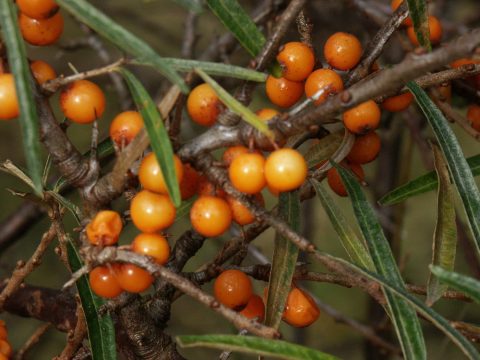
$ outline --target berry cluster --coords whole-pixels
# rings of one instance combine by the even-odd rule
[[[12,348],[8,340],[8,333],[6,327],[6,325],[4,321],[0,320],[0,360],[6,360],[11,358],[12,354]]]

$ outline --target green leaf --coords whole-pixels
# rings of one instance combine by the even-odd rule
[[[206,2],[212,11],[237,39],[244,48],[253,56],[255,56],[259,54],[266,40],[263,35],[249,16],[239,4],[236,0],[207,0]]]
[[[294,275],[298,254],[298,247],[287,239],[276,233],[274,251],[269,281],[267,301],[266,304],[265,325],[278,329],[283,315],[285,303],[291,288],[290,286]],[[279,200],[279,216],[285,220],[290,225],[291,229],[298,232],[300,229],[300,219],[301,213],[300,200],[298,191],[280,193]]]
[[[439,181],[437,207],[437,219],[432,250],[432,264],[440,266],[448,270],[454,270],[457,240],[454,199],[454,193],[453,184],[451,183],[446,162],[437,145],[432,145],[434,153],[435,166]],[[431,306],[440,298],[449,287],[440,283],[437,278],[430,273],[427,288],[427,297],[426,302],[428,306]]]
[[[367,269],[371,270],[375,269],[372,259],[364,243],[357,235],[343,215],[342,213],[328,193],[318,181],[312,180],[312,184],[320,201],[336,232],[340,239],[341,243],[351,260],[356,264]]]
[[[450,173],[459,193],[461,199],[475,240],[477,251],[480,252],[480,194],[471,171],[453,131],[441,111],[435,105],[425,91],[413,82],[411,82],[407,85],[411,91],[433,130],[447,163]]]
[[[182,6],[188,10],[193,12],[197,14],[202,12],[203,10],[203,8],[201,2],[198,0],[172,0],[176,3]]]
[[[19,106],[20,115],[19,119],[22,131],[23,145],[29,176],[33,183],[35,193],[42,198],[42,179],[43,167],[40,155],[39,123],[33,91],[34,84],[32,79],[29,65],[27,59],[25,45],[17,24],[17,12],[13,1],[0,0],[0,23],[7,52],[9,66],[14,77]]]
[[[214,90],[222,102],[233,112],[240,116],[244,120],[256,129],[261,132],[270,137],[274,136],[273,135],[269,128],[267,124],[263,121],[253,112],[238,101],[225,90],[213,79],[203,71],[200,69],[196,69],[196,71],[204,81],[210,85]]]
[[[271,357],[275,358],[293,360],[333,360],[338,358],[331,355],[320,352],[307,347],[302,346],[290,343],[280,340],[273,340],[250,336],[226,335],[183,335],[176,338],[177,343],[182,347],[206,347],[223,350],[228,350],[232,351]]]
[[[383,276],[404,291],[405,286],[399,270],[397,266],[390,247],[381,227],[376,218],[374,211],[368,202],[359,184],[353,175],[341,166],[336,166],[346,187],[348,193],[351,200],[354,212],[364,237],[377,272]],[[412,307],[403,300],[397,298],[389,291],[384,289],[390,316],[403,352],[406,359],[426,359],[426,350],[421,327],[416,313]]]
[[[430,268],[431,272],[436,276],[444,283],[450,286],[455,289],[464,293],[468,296],[472,298],[475,302],[480,304],[480,281],[470,277],[454,272],[446,270],[438,266],[431,265]]]
[[[87,322],[88,334],[93,359],[98,360],[114,360],[117,358],[116,353],[116,344],[114,324],[109,314],[101,316],[97,310],[104,304],[103,300],[95,295],[91,290],[87,276],[83,275],[76,283],[77,289],[81,300],[82,306],[85,316]],[[81,258],[71,239],[67,243],[67,254],[72,273],[78,271],[83,265]]]
[[[84,217],[82,212],[78,206],[67,199],[61,195],[57,192],[53,191],[47,191],[48,194],[54,198],[59,203],[64,207],[70,211],[70,212],[74,217],[78,225],[81,225],[81,221]]]
[[[309,149],[305,155],[305,159],[307,162],[309,168],[316,166],[323,161],[329,159],[335,152],[340,146],[344,137],[344,131],[340,131],[338,132],[332,133],[322,138],[315,144]]]
[[[428,17],[427,0],[407,0],[409,9],[409,14],[412,19],[416,36],[420,45],[430,51],[431,51],[430,34],[428,21]]]
[[[167,64],[149,45],[104,14],[99,10],[85,0],[57,0],[58,5],[66,10],[79,20],[94,30],[99,34],[114,44],[127,53],[135,57],[141,61],[150,63],[158,71],[181,89],[185,93],[189,92],[188,87],[178,73]]]
[[[175,207],[179,207],[181,203],[181,195],[175,171],[174,162],[174,152],[167,132],[164,126],[163,120],[155,104],[146,90],[137,78],[128,70],[121,68],[119,71],[125,79],[139,111],[144,119],[145,127],[150,139],[151,146],[159,164],[167,186],[170,197]]]

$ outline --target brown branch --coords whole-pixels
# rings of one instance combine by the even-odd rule
[[[39,342],[41,337],[51,328],[51,324],[47,323],[48,324],[43,324],[37,328],[34,332],[29,338],[16,353],[14,357],[15,360],[23,360],[27,352],[28,352]]]
[[[83,340],[87,334],[87,325],[85,317],[81,303],[79,298],[77,298],[77,306],[76,315],[77,321],[74,329],[68,332],[67,337],[67,343],[61,354],[53,359],[57,360],[70,360],[77,351],[81,345]]]

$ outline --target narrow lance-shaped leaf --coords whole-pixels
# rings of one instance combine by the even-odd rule
[[[337,167],[352,203],[353,209],[361,230],[366,241],[374,264],[377,272],[404,291],[405,285],[399,271],[387,240],[380,225],[377,220],[374,212],[367,200],[354,176],[341,166]],[[393,324],[404,355],[406,359],[426,359],[426,350],[422,330],[415,311],[410,305],[403,300],[397,298],[389,291],[384,289],[390,316]]]
[[[477,250],[480,254],[480,194],[472,173],[454,133],[445,117],[432,101],[422,88],[412,81],[408,85],[422,111],[425,115],[437,139],[439,145],[447,162],[450,173],[458,191],[467,215],[468,221],[474,237]]]
[[[181,203],[181,196],[178,182],[175,171],[174,162],[174,155],[172,146],[167,132],[164,126],[163,120],[155,104],[146,90],[137,78],[129,71],[125,69],[118,70],[123,76],[126,81],[137,107],[143,118],[147,132],[149,136],[151,145],[161,169],[171,199],[175,206],[179,207]]]
[[[438,266],[432,266],[431,264],[430,269],[433,274],[440,279],[440,281],[450,286],[455,289],[464,293],[468,296],[472,298],[476,303],[480,304],[480,281],[470,277],[454,272],[446,270]]]
[[[309,168],[319,165],[323,161],[329,159],[335,152],[339,147],[344,137],[344,131],[340,131],[338,132],[332,133],[326,136],[321,139],[308,150],[305,155],[305,159],[307,162]]]
[[[408,4],[410,17],[412,18],[415,33],[417,37],[418,41],[420,45],[428,50],[431,50],[430,35],[428,20],[427,1],[425,0],[407,0]]]
[[[33,184],[34,190],[37,195],[42,196],[42,173],[43,168],[40,153],[40,147],[38,117],[33,93],[32,89],[34,85],[31,76],[30,68],[27,60],[24,42],[17,24],[17,12],[13,1],[2,0],[0,3],[0,25],[6,47],[8,60],[11,71],[14,77],[20,112],[19,119],[22,131],[23,147],[29,174]]]
[[[268,293],[266,307],[265,324],[276,329],[279,327],[282,317],[286,300],[288,296],[295,269],[298,256],[298,247],[277,233],[275,239],[275,244],[268,288]],[[279,214],[290,226],[295,231],[300,231],[300,202],[298,190],[290,192],[281,193],[279,197]]]
[[[442,154],[438,146],[433,144],[432,146],[434,154],[435,166],[439,181],[437,200],[437,221],[434,236],[432,251],[432,264],[440,266],[448,270],[454,270],[457,240],[455,216],[454,195],[453,184],[451,184],[447,166]],[[427,288],[427,297],[426,302],[428,306],[432,306],[436,301],[442,297],[443,293],[447,290],[448,286],[441,284],[437,278],[430,272]]]
[[[224,335],[219,335],[214,334],[210,335],[187,335],[179,336],[175,339],[181,347],[206,347],[258,355],[273,358],[292,360],[333,360],[337,359],[335,356],[323,353],[310,348],[290,343],[280,340],[273,340],[250,336]]]
[[[246,50],[253,56],[258,55],[265,42],[265,38],[252,20],[236,0],[207,0],[208,5],[212,11],[220,20],[232,33]]]

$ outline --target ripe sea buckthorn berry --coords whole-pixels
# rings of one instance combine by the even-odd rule
[[[117,146],[122,147],[127,146],[136,136],[144,126],[143,119],[139,112],[135,111],[124,111],[117,115],[112,121],[110,125],[109,132],[110,137]]]
[[[391,8],[394,13],[403,2],[405,0],[392,0],[391,4]],[[413,22],[411,18],[412,17],[408,17],[403,21],[403,25],[406,26],[413,26]]]
[[[264,172],[265,160],[262,154],[254,153],[239,154],[232,162],[229,167],[229,178],[235,188],[240,191],[249,194],[255,194],[261,191],[265,187],[266,183]]]
[[[146,190],[141,190],[132,200],[130,206],[130,214],[133,222],[136,227],[143,232],[152,233],[165,229],[172,225],[175,219],[176,210],[170,199],[167,195],[159,194]]]
[[[301,98],[304,92],[304,87],[303,82],[297,82],[288,80],[284,78],[276,78],[271,75],[269,75],[266,82],[266,93],[270,101],[274,104],[280,107],[285,108],[291,107],[293,105]]]
[[[315,60],[314,53],[311,47],[301,42],[289,42],[282,46],[277,56],[277,60],[280,64],[282,68],[282,76],[286,79],[292,81],[304,81],[312,71],[315,64]]]
[[[428,22],[430,33],[430,42],[435,45],[441,42],[443,32],[441,22],[434,16],[428,16]],[[413,45],[420,46],[413,26],[409,26],[407,30],[407,34],[409,38]]]
[[[224,190],[216,186],[208,180],[206,176],[202,175],[199,178],[198,182],[197,193],[200,196],[217,196],[215,197],[225,198],[226,194]]]
[[[331,168],[327,173],[327,180],[330,187],[337,195],[344,197],[348,195],[347,191],[338,172],[336,168]],[[342,166],[348,168],[356,175],[359,180],[364,181],[364,173],[362,168],[359,164],[353,163],[348,164],[342,163]]]
[[[90,123],[101,117],[105,109],[106,103],[105,96],[102,90],[94,83],[88,80],[78,80],[68,85],[60,94],[60,105],[65,117],[76,123],[83,124]]]
[[[244,146],[239,145],[237,146],[232,146],[226,149],[223,154],[222,156],[222,160],[223,162],[226,166],[230,166],[231,162],[237,157],[241,154],[246,154],[250,152],[248,148]]]
[[[194,88],[190,93],[187,100],[187,110],[192,120],[197,123],[204,126],[212,126],[216,121],[221,109],[221,102],[214,90],[209,84],[204,83]]]
[[[167,186],[163,176],[162,171],[154,153],[150,152],[142,161],[139,170],[139,180],[143,187],[148,190],[158,193],[163,194],[168,194]],[[174,164],[177,181],[180,183],[183,177],[183,165],[181,161],[178,156],[174,155]]]
[[[170,247],[168,242],[166,238],[160,234],[156,233],[142,233],[137,235],[132,243],[132,250],[137,253],[146,255],[150,256],[154,258],[156,262],[162,265],[166,263],[170,255]]]
[[[12,348],[10,344],[7,340],[0,339],[0,354],[2,354],[6,356],[8,358],[10,358],[12,354]]]
[[[18,7],[20,11],[31,18],[40,19],[48,18],[56,14],[59,8],[54,0],[17,0],[16,2]]]
[[[351,69],[357,65],[362,55],[363,50],[360,42],[357,37],[351,34],[343,32],[337,32],[328,38],[324,46],[324,56],[329,65],[337,69],[345,71]]]
[[[380,151],[381,145],[381,141],[379,136],[375,132],[371,132],[364,135],[358,136],[356,137],[355,142],[350,152],[347,156],[347,160],[354,163],[361,164],[365,164],[375,160],[378,155]]]
[[[362,135],[370,131],[375,130],[379,126],[381,117],[381,112],[377,104],[373,100],[369,100],[354,107],[344,112],[343,117],[344,126],[351,132],[357,134]]]
[[[180,183],[180,189],[182,200],[186,200],[192,197],[197,193],[199,182],[199,176],[198,172],[188,163],[183,165],[184,172],[183,177]]]
[[[206,237],[214,237],[219,236],[225,232],[230,227],[232,220],[232,212],[227,202],[223,199],[219,197],[206,195],[208,196],[200,196],[194,203],[190,211],[190,219],[193,227],[197,232]]]
[[[18,117],[19,113],[19,105],[17,96],[16,91],[15,83],[13,75],[9,73],[0,74],[0,120],[9,120]]]
[[[24,40],[32,45],[41,46],[49,45],[54,43],[59,39],[62,34],[64,25],[63,16],[59,13],[57,13],[52,17],[44,19],[36,19],[29,17],[23,13],[20,13],[19,18],[19,26]]]
[[[390,97],[386,99],[382,102],[382,108],[388,111],[393,112],[399,112],[404,110],[408,108],[412,102],[413,100],[413,96],[410,91],[402,94]]]
[[[475,104],[473,104],[468,107],[467,114],[467,119],[470,121],[471,125],[475,130],[480,131],[480,106]]]
[[[214,283],[214,296],[220,303],[229,308],[236,310],[242,309],[249,301],[253,294],[252,284],[250,279],[244,272],[237,270],[225,270],[216,279]]]
[[[87,237],[91,244],[95,245],[108,246],[112,245],[118,242],[118,239],[123,227],[122,221],[119,214],[117,212],[109,210],[104,210],[97,213],[90,223],[87,225],[86,230]]]
[[[3,326],[0,326],[0,339],[6,340],[8,337],[8,333],[6,328],[5,325],[1,325]]]
[[[265,313],[265,307],[263,301],[261,297],[255,294],[249,299],[249,300],[247,304],[244,309],[240,311],[240,314],[250,319],[257,319],[258,322],[263,322]]]
[[[244,226],[253,223],[255,220],[255,216],[238,200],[232,197],[228,196],[227,201],[229,205],[232,212],[232,216],[234,221],[241,226]],[[259,205],[264,206],[264,201],[263,197],[260,192],[254,195],[255,199],[253,200]]]
[[[299,289],[294,287],[291,290],[287,298],[283,315],[283,320],[292,326],[302,328],[310,325],[318,319],[320,312],[317,305],[310,295]]]
[[[57,75],[55,71],[49,64],[45,62],[40,60],[36,60],[36,61],[31,62],[30,66],[34,77],[37,82],[37,83],[41,85],[47,81],[54,79],[58,76]]]
[[[256,111],[256,115],[261,119],[265,121],[267,121],[280,114],[277,110],[269,108],[264,108]]]
[[[311,73],[307,79],[305,85],[305,92],[307,97],[311,97],[319,91],[323,89],[324,91],[315,103],[316,106],[324,102],[330,94],[335,94],[343,90],[344,87],[342,78],[334,71],[329,69],[320,69]]]
[[[93,292],[97,295],[104,298],[112,298],[116,297],[121,294],[122,290],[116,278],[114,271],[109,269],[107,266],[98,266],[91,271],[89,275],[89,281]]]
[[[306,178],[308,169],[307,164],[302,154],[295,150],[290,148],[284,148],[272,152],[268,157],[265,163],[265,177],[269,187],[280,192],[292,191],[302,185]]]
[[[142,268],[132,264],[120,264],[115,267],[115,275],[117,279],[118,283],[123,290],[133,293],[139,293],[144,291],[148,289],[153,282],[153,278],[151,274],[147,271]]]

